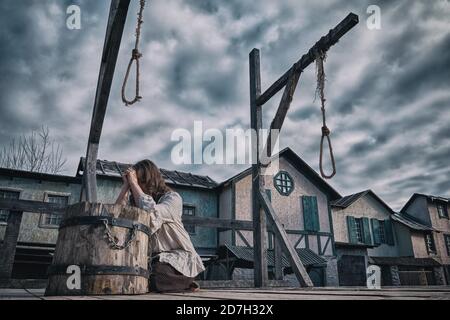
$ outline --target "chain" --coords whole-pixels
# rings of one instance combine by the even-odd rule
[[[117,240],[116,241],[117,238],[112,235],[112,232],[109,226],[108,221],[109,220],[106,219],[102,220],[105,230],[105,237],[107,240],[111,249],[116,250],[123,250],[129,247],[134,240],[135,240],[137,235],[138,227],[137,225],[133,225],[133,229],[131,231],[127,240],[121,245],[120,246]]]
[[[326,79],[324,69],[324,62],[326,59],[326,54],[322,52],[317,52],[316,55],[317,79],[317,85],[316,94],[318,93],[320,97],[321,102],[322,122],[322,135],[320,143],[320,157],[319,164],[321,176],[326,179],[331,179],[336,173],[336,167],[334,155],[330,137],[331,132],[326,123],[326,116],[325,103],[326,101],[324,93]],[[332,173],[328,175],[324,173],[323,166],[323,156],[324,142],[325,138],[327,139],[332,167]]]
[[[136,37],[135,46],[132,51],[132,55],[130,60],[128,66],[123,83],[122,88],[122,99],[123,103],[127,106],[133,105],[134,103],[139,102],[142,98],[139,93],[140,89],[140,59],[142,55],[139,51],[139,47],[141,31],[141,27],[144,22],[143,19],[143,13],[145,5],[146,0],[140,0],[140,9],[138,13],[138,16],[136,30]],[[125,93],[128,80],[131,70],[132,66],[135,61],[136,63],[136,79],[135,96],[133,100],[128,100]]]

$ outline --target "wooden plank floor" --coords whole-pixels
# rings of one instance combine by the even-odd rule
[[[362,288],[324,288],[304,289],[282,288],[256,289],[204,289],[197,293],[184,293],[156,294],[150,293],[145,295],[129,296],[106,296],[60,297],[44,297],[44,289],[0,289],[0,300],[354,300],[409,299],[413,299],[424,300],[428,299],[437,300],[450,300],[450,286],[444,287],[416,287],[394,288],[384,288],[381,290],[369,290]]]

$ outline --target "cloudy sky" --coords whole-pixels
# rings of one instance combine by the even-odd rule
[[[282,74],[323,35],[352,11],[360,16],[360,23],[330,50],[325,67],[328,80],[326,86],[328,120],[336,156],[338,174],[330,183],[343,195],[371,188],[396,209],[400,208],[414,191],[450,197],[450,2],[445,0],[419,1],[362,1],[334,0],[312,1],[290,0],[152,0],[146,8],[142,38],[142,102],[131,109],[121,104],[120,87],[134,41],[135,14],[138,10],[138,0],[133,0],[124,34],[100,146],[99,158],[127,162],[148,158],[154,159],[163,168],[185,170],[208,175],[220,182],[243,168],[239,166],[177,166],[169,159],[174,143],[169,140],[175,128],[192,130],[194,121],[202,121],[205,129],[249,128],[248,53],[255,47],[261,50],[263,91]],[[54,138],[63,145],[68,162],[65,173],[73,176],[79,157],[85,153],[109,6],[109,1],[78,0],[2,0],[0,4],[0,146],[6,145],[10,139],[45,125],[49,127]],[[303,73],[282,133],[281,147],[289,146],[317,170],[321,122],[319,102],[314,102],[315,70],[312,66]],[[81,7],[81,30],[67,30],[66,25],[66,7],[75,3]],[[376,3],[381,9],[381,30],[368,30],[366,7]],[[275,112],[281,93],[263,108],[266,127]]]

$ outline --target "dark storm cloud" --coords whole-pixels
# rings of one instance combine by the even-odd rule
[[[249,127],[248,54],[254,47],[260,48],[263,89],[270,85],[323,35],[351,11],[360,15],[360,23],[330,51],[326,64],[327,80],[327,115],[337,159],[338,174],[332,183],[343,195],[371,188],[396,209],[400,208],[413,192],[450,195],[449,163],[450,155],[450,89],[450,30],[448,1],[308,1],[286,0],[281,1],[158,0],[147,2],[142,38],[141,91],[145,100],[131,109],[124,108],[120,101],[120,87],[133,44],[138,1],[132,1],[122,43],[100,147],[100,158],[131,162],[150,157],[163,167],[208,174],[219,182],[244,168],[237,166],[176,166],[170,162],[171,149],[176,143],[169,140],[175,128],[192,129],[194,120],[203,120],[205,128],[221,128]],[[68,174],[73,174],[79,158],[85,151],[109,6],[109,1],[8,0],[0,2],[0,146],[14,137],[45,125],[49,126],[58,142],[63,143],[69,161]],[[282,147],[290,146],[317,170],[321,120],[319,102],[314,100],[315,78],[313,65],[303,73],[282,133]],[[70,31],[65,27],[66,9],[69,4],[79,4],[82,11],[82,30]],[[373,32],[366,27],[367,7],[372,4],[380,5],[383,29]],[[264,109],[264,121],[267,128],[281,97],[281,92]]]

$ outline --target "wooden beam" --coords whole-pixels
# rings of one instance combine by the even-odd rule
[[[272,140],[276,142],[278,140],[280,132],[290,106],[300,77],[300,73],[295,71],[295,67],[291,68],[289,77],[278,108],[276,114],[271,123],[268,138],[264,149],[264,153],[269,159],[272,155],[273,149]],[[271,134],[275,133],[274,138]]]
[[[262,109],[256,102],[261,92],[260,63],[260,53],[258,49],[253,49],[250,53],[249,57],[250,65],[250,102],[251,128],[254,133],[252,136],[252,201],[252,209],[253,225],[254,229],[253,234],[254,264],[254,281],[255,287],[263,287],[267,285],[268,278],[267,251],[265,238],[266,236],[266,217],[262,208],[259,202],[258,195],[259,190],[264,187],[264,181],[261,175],[260,150],[260,133],[262,126]]]
[[[300,259],[296,250],[289,240],[287,235],[272,206],[268,197],[264,191],[260,189],[258,194],[259,196],[260,202],[266,213],[268,218],[269,222],[273,227],[277,237],[280,239],[280,243],[290,262],[291,267],[293,270],[299,282],[302,287],[312,287],[313,284],[307,272]]]
[[[8,217],[6,229],[3,241],[0,247],[0,279],[11,279],[13,268],[16,250],[23,213],[24,212],[12,212]]]
[[[274,272],[275,280],[283,280],[283,272],[282,261],[283,251],[282,246],[280,242],[280,240],[275,234],[274,239]]]
[[[214,288],[252,288],[254,283],[250,280],[198,280],[200,287],[205,288],[213,289]],[[280,281],[272,280],[268,280],[266,284],[267,287],[290,287],[292,286],[289,281],[285,280]]]
[[[188,225],[193,225],[201,227],[214,228],[225,230],[240,230],[253,231],[253,222],[251,221],[224,219],[206,217],[190,216],[183,216],[182,218],[183,224]]]
[[[67,206],[53,203],[18,199],[0,199],[0,209],[11,211],[11,215],[13,215],[17,212],[26,212],[40,214],[49,214],[64,215]],[[253,231],[253,222],[251,221],[226,219],[213,218],[209,217],[189,216],[183,216],[182,219],[184,224],[189,225],[194,225],[209,228],[215,228],[225,230],[240,230]]]
[[[97,202],[96,164],[100,139],[109,97],[118,55],[121,41],[128,11],[130,0],[112,0],[111,4],[102,57],[92,118],[86,156],[85,171],[83,174],[83,186],[82,197],[89,202]]]
[[[300,73],[308,66],[316,60],[316,52],[320,51],[324,52],[328,51],[330,47],[337,43],[341,37],[358,24],[359,20],[358,16],[351,12],[347,17],[338,24],[334,29],[330,30],[328,34],[322,37],[310,50],[299,59],[297,63],[268,88],[257,100],[257,105],[262,106],[284,87],[288,81],[289,76],[293,67],[296,72]]]
[[[281,129],[290,106],[301,74],[297,72],[292,67],[288,81],[275,116],[270,126],[269,134],[264,149],[263,154],[268,158],[272,158],[273,148],[272,141],[276,142],[278,140]],[[281,240],[275,234],[274,239],[274,271],[276,280],[283,280],[282,261],[282,257],[283,251],[280,242]]]
[[[11,214],[13,216],[15,212],[28,212],[40,214],[64,214],[66,206],[58,204],[46,202],[14,199],[0,199],[0,209],[12,211]]]

